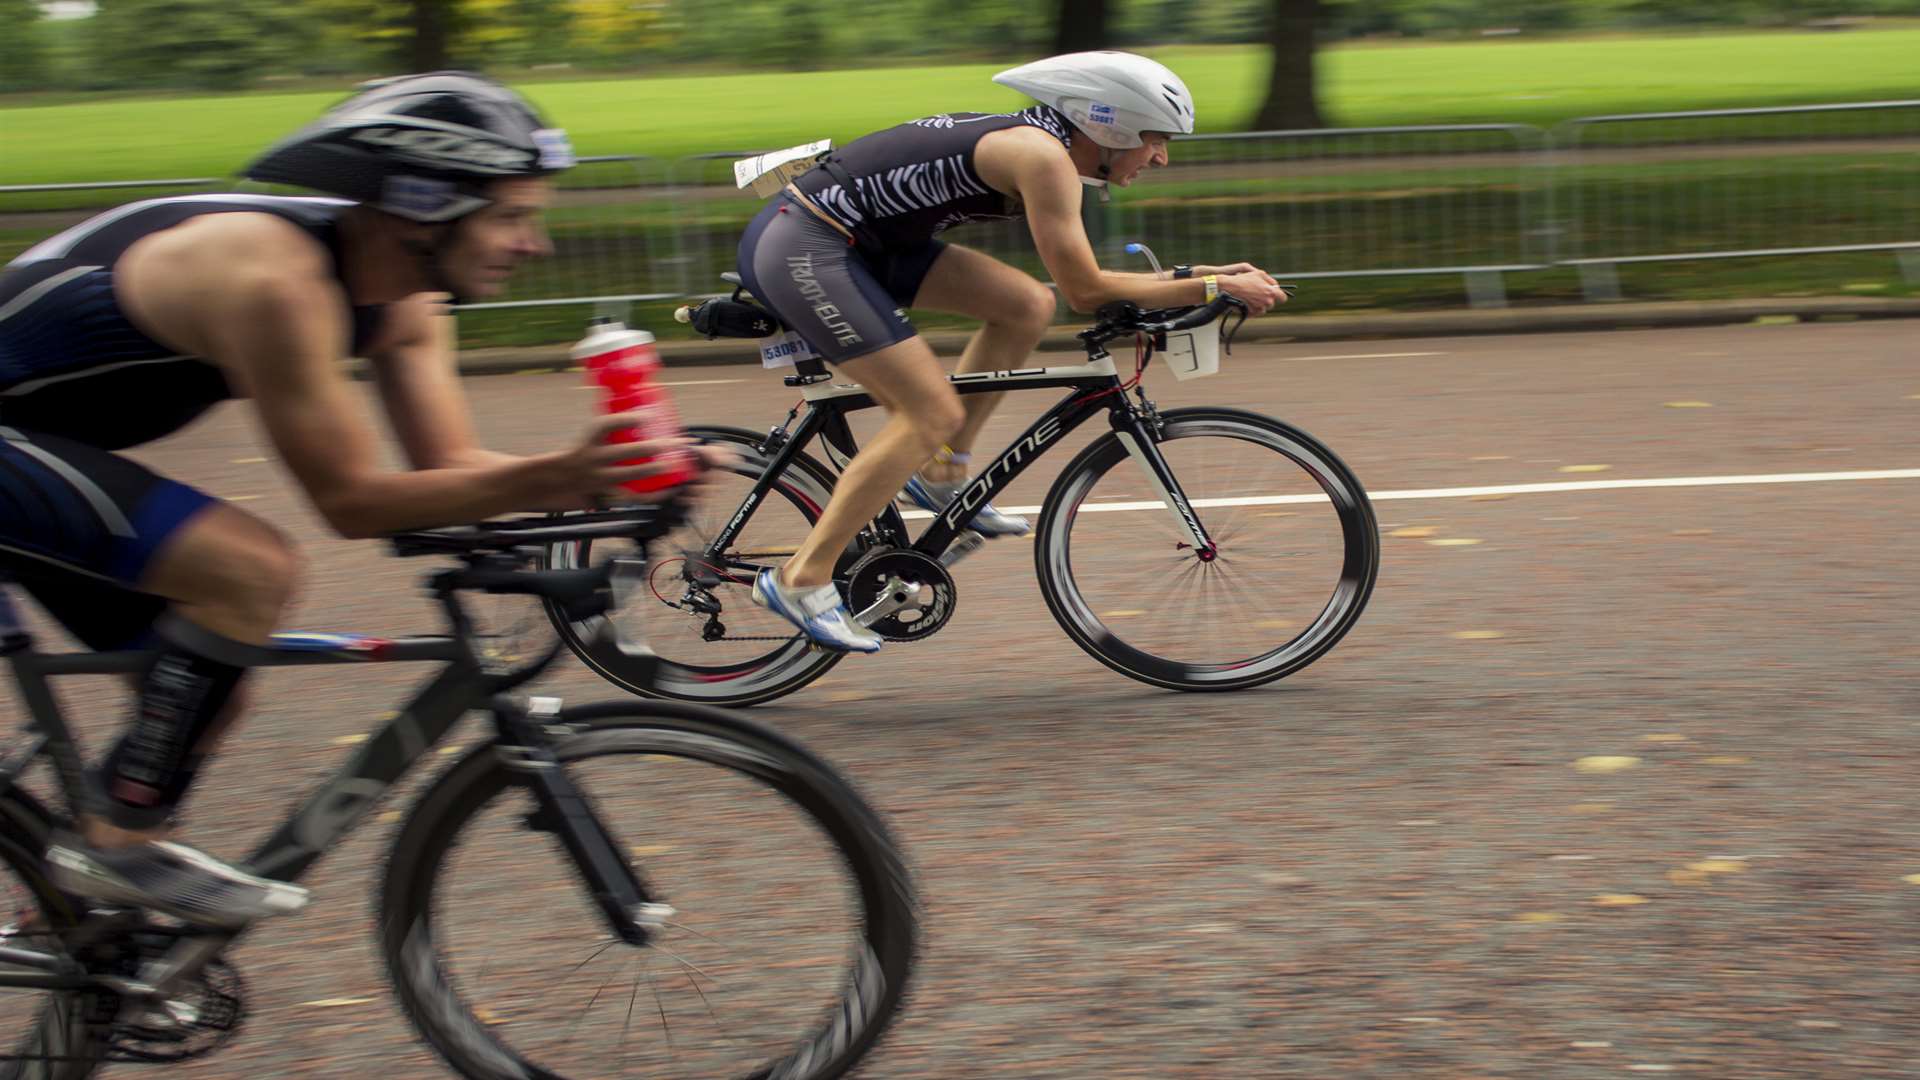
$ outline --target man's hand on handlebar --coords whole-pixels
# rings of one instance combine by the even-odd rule
[[[1279,285],[1272,276],[1248,263],[1242,262],[1223,267],[1195,267],[1195,276],[1215,275],[1220,290],[1241,300],[1247,305],[1250,314],[1256,316],[1263,314],[1276,304],[1286,303],[1290,298],[1288,291]]]

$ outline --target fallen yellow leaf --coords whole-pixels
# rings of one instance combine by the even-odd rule
[[[1727,859],[1707,859],[1687,864],[1686,869],[1704,874],[1725,873],[1742,873],[1747,868],[1745,863],[1739,860]]]
[[[1148,613],[1143,609],[1121,609],[1107,612],[1101,613],[1100,618],[1106,619],[1113,618],[1119,618],[1136,617]]]
[[[1572,812],[1582,814],[1596,814],[1610,812],[1613,808],[1612,804],[1601,802],[1586,802],[1575,804],[1569,808]]]
[[[1469,461],[1482,462],[1511,460],[1510,456],[1506,455],[1483,455],[1470,458]]]
[[[1470,546],[1477,545],[1483,542],[1481,539],[1473,538],[1455,537],[1457,538],[1443,538],[1428,540],[1429,544],[1436,546]]]
[[[1450,636],[1455,639],[1466,640],[1481,640],[1496,639],[1504,637],[1504,632],[1496,630],[1463,630],[1453,632]]]
[[[630,845],[630,854],[641,857],[649,857],[671,853],[674,849],[674,845],[664,844],[652,844],[648,845]]]
[[[1634,894],[1601,894],[1594,897],[1594,903],[1600,906],[1634,906],[1649,903],[1645,897]]]
[[[1710,535],[1715,531],[1709,528],[1691,528],[1689,529],[1683,529],[1673,530],[1672,535],[1679,536],[1699,536]]]
[[[1703,759],[1704,764],[1724,766],[1748,764],[1750,759],[1741,756],[1719,755]]]
[[[1558,471],[1564,473],[1596,473],[1610,470],[1612,466],[1605,464],[1576,464],[1559,467]]]
[[[1903,876],[1902,881],[1911,884],[1920,885],[1920,874],[1911,874]]]
[[[1642,736],[1643,741],[1651,743],[1679,743],[1688,741],[1688,737],[1684,734],[1668,733],[1656,733]]]
[[[390,810],[381,813],[377,819],[380,823],[387,824],[395,823],[403,819],[404,815],[402,811],[394,810]]]
[[[1691,870],[1674,869],[1667,871],[1666,875],[1669,881],[1676,885],[1688,886],[1704,884],[1708,879],[1708,875],[1702,872]]]
[[[1700,401],[1673,401],[1664,403],[1666,407],[1680,409],[1707,408],[1712,407],[1711,403]]]
[[[348,998],[334,998],[314,1000],[302,1003],[302,1007],[329,1008],[346,1007],[371,1003],[376,999],[370,998],[352,997]]]
[[[1414,526],[1397,529],[1389,533],[1389,536],[1397,538],[1422,538],[1432,536],[1438,531],[1437,527],[1429,526]]]
[[[1565,917],[1561,914],[1556,912],[1524,912],[1516,916],[1516,920],[1523,923],[1538,924],[1551,923],[1560,921]]]
[[[331,740],[332,745],[340,746],[353,745],[366,741],[369,737],[367,734],[363,733],[340,736]]]
[[[1574,764],[1574,768],[1581,773],[1592,774],[1606,774],[1624,771],[1632,768],[1640,763],[1641,758],[1629,756],[1616,756],[1601,755],[1580,758]]]
[[[253,464],[266,463],[269,459],[265,457],[256,456],[254,457],[249,457],[233,459],[232,463],[239,464]]]
[[[830,702],[851,702],[865,700],[870,696],[866,691],[854,690],[843,690],[829,693],[824,698]]]

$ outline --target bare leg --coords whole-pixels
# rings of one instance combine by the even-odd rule
[[[844,472],[820,518],[781,573],[782,584],[791,587],[815,587],[829,582],[838,556],[858,532],[889,503],[913,472],[958,430],[965,414],[935,355],[923,340],[917,337],[838,365],[838,371],[861,385],[890,412],[890,418],[878,436],[864,445]]]
[[[211,633],[246,644],[265,645],[291,599],[299,571],[297,556],[284,537],[260,519],[223,503],[197,514],[177,531],[154,557],[139,584],[141,590],[174,600],[173,614]],[[166,837],[167,828],[125,829],[92,814],[82,814],[79,823],[84,840],[101,848],[125,847]],[[244,692],[237,689],[192,752],[204,758],[244,709]]]
[[[935,261],[914,300],[914,306],[973,316],[984,323],[964,349],[955,371],[963,373],[1017,369],[1025,364],[1052,321],[1056,305],[1052,292],[1024,272],[977,251],[951,245]],[[971,453],[980,433],[1005,394],[969,394],[960,399],[965,412],[963,423],[947,444],[957,453]],[[923,462],[922,475],[933,482],[952,482],[966,477],[969,468],[960,462]]]

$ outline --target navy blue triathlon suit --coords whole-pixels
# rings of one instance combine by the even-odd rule
[[[146,443],[178,430],[232,393],[220,369],[200,358],[181,355],[146,336],[123,313],[114,293],[114,264],[135,241],[203,214],[235,212],[269,213],[296,224],[337,254],[336,219],[351,203],[333,199],[199,194],[133,203],[96,216],[28,250],[0,272],[0,575],[19,583],[81,640],[96,650],[137,646],[166,602],[135,589],[154,553],[191,517],[216,501],[211,495],[166,478],[112,451]],[[364,345],[378,326],[379,307],[354,311],[354,346]]]
[[[864,136],[832,155],[838,170],[818,166],[794,181],[794,187],[858,239],[854,244],[783,190],[750,223],[739,245],[739,269],[748,289],[831,363],[853,359],[916,335],[906,315],[931,267],[947,245],[936,237],[947,228],[967,222],[1020,216],[1018,204],[982,181],[973,162],[977,142],[988,133],[1021,126],[1038,127],[1071,146],[1072,127],[1062,114],[1050,107],[1040,106],[1009,114],[950,113],[916,120]],[[852,181],[852,193],[840,180]]]

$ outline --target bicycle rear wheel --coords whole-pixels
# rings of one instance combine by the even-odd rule
[[[1332,452],[1302,431],[1260,414],[1222,408],[1195,408],[1167,411],[1163,438],[1156,445],[1217,550],[1198,552],[1144,467],[1134,461],[1118,432],[1098,438],[1065,468],[1047,497],[1036,536],[1036,563],[1043,595],[1058,622],[1076,644],[1107,666],[1141,682],[1177,690],[1234,690],[1259,685],[1293,674],[1329,651],[1359,619],[1378,573],[1379,543],[1373,511],[1357,478]]]
[[[831,494],[833,475],[806,455],[798,455],[759,505],[752,508],[732,545],[709,557],[710,541],[734,515],[770,461],[755,449],[762,437],[741,429],[699,426],[688,433],[733,450],[741,459],[729,475],[710,478],[712,490],[694,507],[686,524],[654,546],[648,589],[616,617],[616,629],[627,626],[657,654],[660,663],[651,670],[596,634],[598,619],[574,624],[549,604],[549,615],[567,645],[594,671],[621,688],[643,697],[736,707],[762,703],[796,691],[825,674],[845,654],[817,650],[786,621],[754,604],[750,597],[753,567],[782,565],[806,536]],[[587,541],[550,545],[546,564],[560,569],[590,565],[596,548]],[[709,639],[710,615],[725,632],[717,639]]]
[[[838,1077],[873,1045],[898,1008],[910,971],[918,924],[911,886],[899,852],[875,813],[828,765],[767,728],[690,704],[613,704],[569,710],[557,720],[580,733],[558,738],[555,754],[660,902],[676,910],[651,944],[636,948],[614,941],[559,839],[529,818],[537,803],[490,746],[455,765],[421,797],[393,850],[382,900],[382,943],[401,1000],[419,1030],[456,1070],[467,1077]]]

